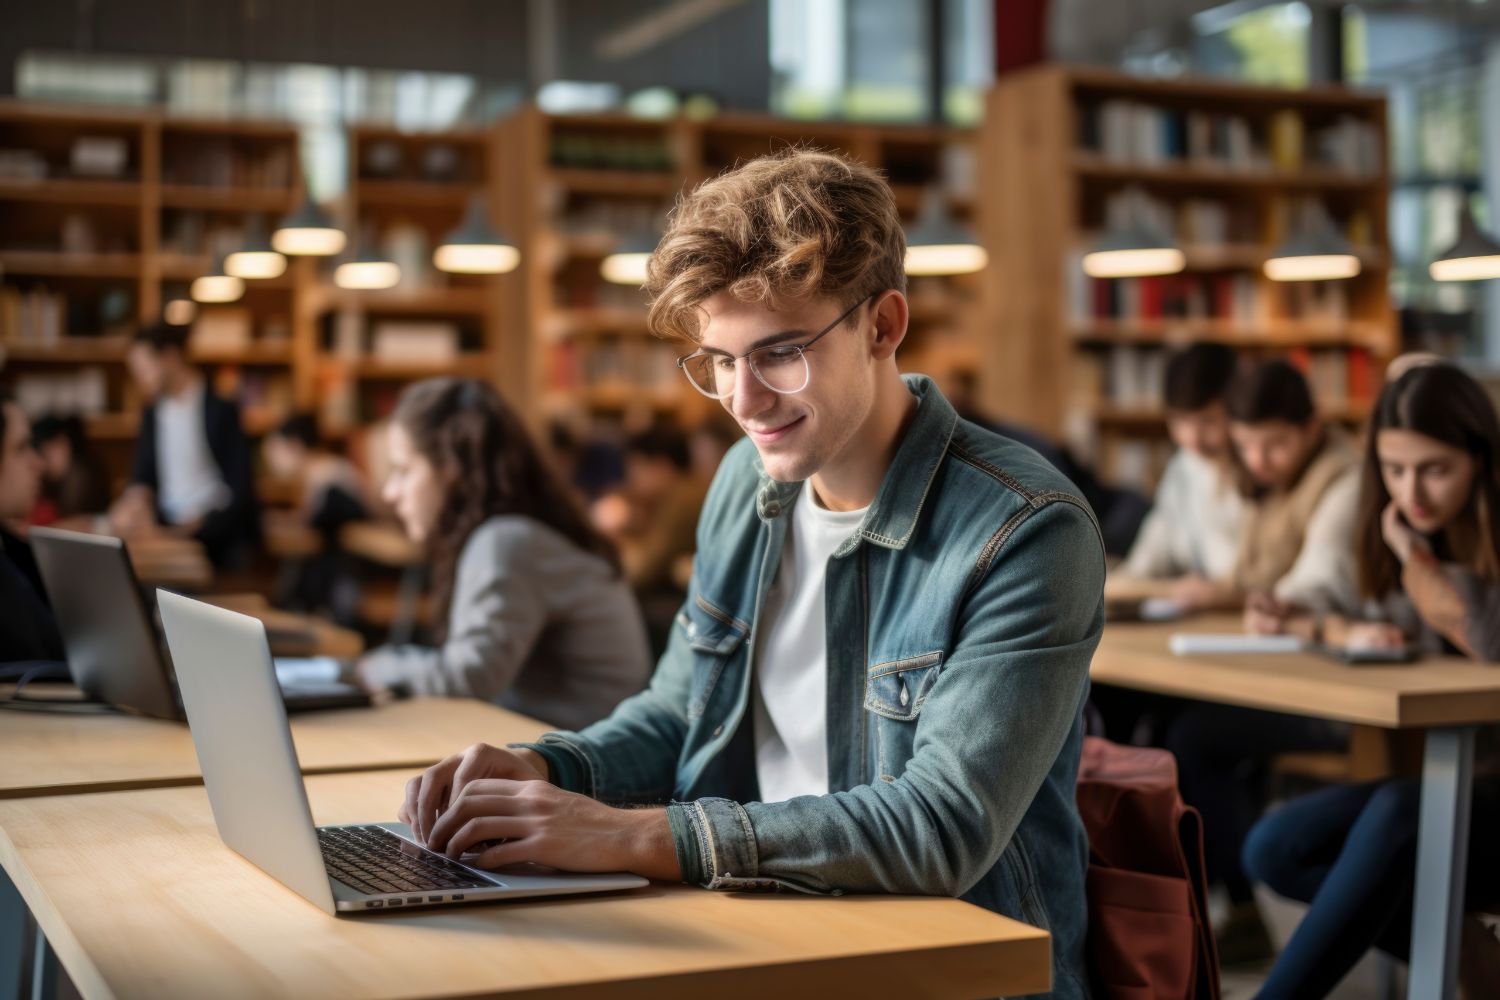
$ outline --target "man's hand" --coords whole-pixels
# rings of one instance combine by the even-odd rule
[[[487,778],[468,781],[433,825],[424,845],[455,859],[471,849],[481,852],[472,863],[486,869],[527,862],[573,872],[627,871],[661,880],[680,881],[682,877],[665,809],[618,809],[576,793],[566,792],[546,782]]]
[[[150,489],[139,484],[132,484],[109,508],[107,516],[111,532],[122,538],[145,537],[155,532],[156,524],[154,495]]]
[[[426,844],[438,819],[461,794],[469,783],[482,779],[506,779],[512,782],[532,782],[547,783],[549,776],[546,760],[531,750],[502,749],[480,743],[441,761],[407,783],[405,797],[398,813],[399,820],[410,825],[418,842]]]
[[[1174,581],[1170,591],[1170,599],[1174,602],[1185,612],[1191,612],[1211,610],[1223,606],[1234,596],[1223,585],[1197,574],[1192,574]]]
[[[1394,624],[1381,622],[1362,622],[1350,624],[1345,633],[1342,645],[1350,649],[1398,649],[1406,645],[1406,637],[1400,628]]]
[[[1265,635],[1286,633],[1290,618],[1296,613],[1294,607],[1265,593],[1250,594],[1246,601],[1243,620],[1245,631],[1250,634]]]

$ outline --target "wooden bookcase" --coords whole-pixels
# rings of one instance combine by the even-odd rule
[[[1307,370],[1325,414],[1352,425],[1363,421],[1399,339],[1389,296],[1388,176],[1385,99],[1334,87],[1291,91],[1214,82],[1143,80],[1104,70],[1048,65],[1005,76],[991,90],[979,142],[980,230],[991,260],[984,282],[985,348],[979,363],[980,403],[994,414],[1095,449],[1106,476],[1150,486],[1170,452],[1160,405],[1160,377],[1169,348],[1198,339],[1224,342],[1251,356],[1288,355]],[[1080,259],[1105,228],[1110,200],[1129,188],[1143,190],[1187,254],[1187,270],[1169,278],[1099,281],[1083,275]],[[1295,209],[1309,198],[1321,203],[1351,242],[1363,265],[1359,276],[1341,282],[1277,283],[1262,276],[1261,266],[1288,232]]]
[[[65,108],[14,102],[0,104],[0,148],[12,160],[0,187],[0,381],[31,408],[84,413],[87,430],[116,476],[123,475],[135,439],[141,402],[123,364],[130,337],[139,325],[160,319],[164,303],[187,296],[188,284],[236,246],[248,215],[260,213],[269,227],[296,203],[302,189],[295,131],[288,125],[247,122],[206,122],[167,118],[157,113]],[[292,340],[296,274],[250,285],[244,298],[231,306],[199,308],[189,346],[195,358],[209,367],[220,390],[240,397],[249,430],[258,434],[283,416],[295,402],[291,374],[296,353]],[[227,318],[239,335],[233,344],[202,338],[199,324]]]
[[[316,349],[306,373],[310,391],[317,398],[325,431],[338,435],[388,413],[404,383],[441,374],[491,378],[513,397],[520,391],[501,324],[502,300],[520,279],[516,276],[448,275],[432,267],[432,252],[459,223],[472,198],[483,197],[493,221],[498,221],[499,185],[498,149],[494,129],[409,133],[381,127],[355,127],[348,134],[349,180],[343,222],[353,241],[371,244],[402,267],[402,282],[390,290],[340,291],[326,275],[308,294],[302,320]],[[407,337],[406,350],[382,349],[382,338],[393,333]],[[431,351],[411,351],[412,340],[429,339]]]
[[[349,130],[349,185],[338,220],[356,240],[368,241],[403,264],[404,281],[391,290],[352,292],[335,288],[329,263],[295,258],[282,278],[252,282],[240,303],[198,309],[199,319],[228,317],[242,330],[239,339],[190,342],[221,390],[240,396],[250,433],[261,435],[293,409],[315,410],[335,437],[386,413],[403,384],[438,373],[490,378],[538,428],[549,417],[571,414],[633,427],[665,415],[689,427],[718,407],[691,390],[674,366],[682,348],[649,335],[643,293],[599,278],[601,259],[636,230],[657,232],[678,194],[742,160],[797,142],[842,150],[887,172],[908,222],[915,218],[926,187],[940,186],[956,216],[974,220],[973,133],[933,128],[795,122],[757,115],[724,115],[706,121],[637,119],[622,115],[550,116],[528,108],[488,128],[423,134],[362,126]],[[153,112],[112,112],[13,103],[0,105],[0,151],[31,151],[42,168],[38,180],[0,179],[0,307],[23,295],[54,294],[65,306],[49,332],[16,329],[16,308],[0,312],[0,383],[11,385],[49,375],[90,379],[88,431],[122,476],[134,441],[141,403],[124,367],[129,337],[239,244],[241,227],[257,214],[268,230],[303,197],[297,133],[284,123],[182,121]],[[912,279],[912,327],[901,354],[904,368],[950,379],[977,369],[981,276]],[[474,194],[485,195],[492,220],[522,249],[520,269],[498,277],[452,276],[431,270],[431,250],[456,226]],[[423,324],[457,348],[425,356],[377,351],[376,336],[392,324]],[[71,164],[76,141],[93,137],[123,140],[125,159],[107,176],[82,176]],[[77,411],[78,392],[62,392],[57,409]]]
[[[915,217],[926,185],[951,187],[950,208],[971,219],[976,201],[962,178],[972,175],[972,134],[953,130],[785,120],[762,115],[726,114],[707,120],[645,120],[618,115],[550,115],[529,107],[501,122],[502,220],[523,251],[522,286],[504,301],[506,327],[529,331],[533,415],[553,418],[582,417],[638,426],[665,416],[691,427],[719,405],[692,391],[674,365],[684,346],[652,337],[645,323],[645,295],[637,288],[608,284],[598,275],[601,260],[631,236],[658,235],[677,196],[741,161],[796,143],[843,151],[888,173],[908,221]],[[966,278],[924,278],[912,280],[912,328],[902,352],[903,368],[948,376],[973,371],[979,357],[972,334],[980,294],[977,275]]]

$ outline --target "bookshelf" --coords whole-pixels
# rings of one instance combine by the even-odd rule
[[[528,332],[532,415],[552,419],[580,418],[634,428],[664,417],[692,427],[719,406],[693,391],[675,368],[682,346],[653,337],[647,327],[645,296],[638,288],[608,284],[598,274],[602,259],[633,236],[657,236],[678,195],[742,161],[798,142],[841,151],[886,171],[908,224],[915,216],[927,185],[940,184],[951,209],[963,219],[974,215],[972,134],[956,130],[785,120],[763,115],[730,113],[703,120],[649,120],[617,115],[549,115],[529,106],[496,126],[503,147],[501,220],[523,250],[522,280],[515,296],[506,297],[504,326]],[[979,276],[912,279],[912,327],[901,355],[904,369],[946,377],[974,370],[979,358],[972,333],[979,306]]]
[[[1306,371],[1326,415],[1356,425],[1367,415],[1385,362],[1399,349],[1388,286],[1390,266],[1384,98],[1332,87],[1292,91],[1216,82],[1144,80],[1105,70],[1052,65],[1006,75],[989,93],[978,158],[986,195],[978,209],[980,234],[990,253],[983,309],[989,336],[979,367],[979,398],[989,411],[1094,451],[1106,476],[1149,488],[1170,453],[1160,402],[1160,386],[1169,349],[1199,339],[1230,344],[1249,357],[1287,356]],[[1176,276],[1095,280],[1082,273],[1081,257],[1104,231],[1114,201],[1126,190],[1143,191],[1153,221],[1176,238],[1187,264]],[[1343,281],[1277,283],[1264,277],[1260,268],[1291,229],[1294,210],[1311,198],[1326,208],[1360,257],[1361,274]]]
[[[301,320],[316,348],[302,376],[306,389],[317,398],[323,429],[337,437],[389,414],[404,383],[433,375],[452,374],[492,379],[513,397],[527,388],[517,384],[501,324],[501,301],[516,277],[445,274],[432,266],[432,252],[457,225],[473,197],[484,197],[492,218],[497,217],[499,176],[497,140],[493,129],[467,129],[417,134],[374,126],[352,128],[349,133],[349,181],[344,222],[353,240],[374,248],[400,266],[403,278],[395,288],[378,291],[346,291],[324,282],[309,290]]]
[[[124,367],[130,337],[140,325],[158,320],[165,302],[186,297],[189,282],[240,243],[248,215],[262,212],[269,224],[296,203],[300,190],[296,132],[288,125],[250,122],[205,122],[166,118],[154,112],[123,112],[0,102],[0,379],[29,412],[78,412],[113,476],[124,476],[142,405]],[[239,398],[254,433],[272,425],[293,406],[291,323],[297,281],[292,277],[252,283],[243,300],[230,306],[199,308],[190,335],[190,354],[208,367],[218,390]]]

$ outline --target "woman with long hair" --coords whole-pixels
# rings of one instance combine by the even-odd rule
[[[576,729],[606,716],[618,702],[643,687],[651,672],[644,626],[612,545],[591,527],[583,512],[542,457],[520,419],[491,386],[473,379],[434,378],[411,385],[398,401],[387,437],[390,472],[382,493],[411,538],[429,549],[438,646],[385,647],[366,655],[357,666],[360,680],[370,688],[406,687],[415,693],[483,698],[565,728]]]
[[[1357,530],[1359,587],[1370,604],[1368,621],[1332,616],[1295,622],[1292,630],[1341,646],[1389,647],[1410,644],[1423,651],[1455,653],[1486,661],[1500,661],[1500,420],[1480,385],[1448,364],[1428,364],[1408,370],[1382,392],[1373,416],[1364,459]],[[1290,802],[1264,817],[1249,834],[1243,855],[1246,871],[1282,895],[1312,904],[1261,990],[1262,998],[1325,996],[1371,945],[1404,958],[1410,942],[1420,788],[1416,780],[1398,780],[1330,788]],[[1500,835],[1500,786],[1494,726],[1482,731],[1472,795],[1468,899],[1481,903],[1500,898],[1500,858],[1490,847]],[[1465,923],[1461,974],[1472,997],[1492,995],[1474,988],[1500,982],[1496,941],[1475,920]]]

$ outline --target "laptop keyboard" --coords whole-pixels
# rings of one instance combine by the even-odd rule
[[[360,892],[378,894],[494,887],[495,883],[480,879],[467,869],[437,854],[425,851],[379,826],[357,827],[318,828],[317,832],[326,868],[333,877]]]

